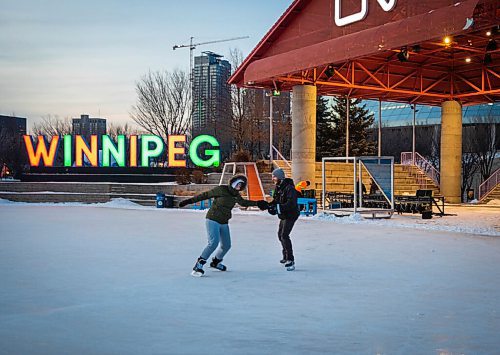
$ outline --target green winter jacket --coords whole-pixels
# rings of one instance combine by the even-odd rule
[[[226,185],[222,185],[214,188],[213,189],[200,194],[188,200],[190,203],[194,203],[212,198],[214,198],[213,203],[206,216],[206,218],[217,222],[221,224],[227,224],[229,220],[232,216],[231,211],[236,203],[244,207],[257,206],[257,202],[243,199],[239,192],[231,187]]]

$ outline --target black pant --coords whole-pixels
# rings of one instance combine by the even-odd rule
[[[278,233],[278,238],[282,245],[282,249],[283,257],[286,260],[294,261],[294,257],[293,253],[292,244],[290,238],[290,233],[297,219],[286,219],[280,221]]]

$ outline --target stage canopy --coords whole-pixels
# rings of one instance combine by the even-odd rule
[[[246,87],[275,89],[287,91],[296,85],[315,85],[319,95],[338,95],[359,98],[433,105],[440,105],[443,101],[456,100],[465,105],[494,102],[500,99],[500,54],[498,49],[500,16],[500,0],[468,0],[459,2],[442,0],[295,0],[245,60],[230,79],[229,83]]]

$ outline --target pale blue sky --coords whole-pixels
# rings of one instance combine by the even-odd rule
[[[239,48],[246,56],[292,2],[292,0],[255,0],[251,1],[207,0],[178,1],[166,0],[92,0],[82,1],[60,0],[0,0],[0,114],[28,117],[30,125],[42,116],[49,114],[61,117],[77,117],[84,113],[105,118],[112,122],[123,123],[130,120],[129,112],[136,99],[135,82],[148,71],[179,68],[187,70],[189,66],[189,49],[172,50],[172,45],[189,43],[190,36],[195,37],[195,43],[250,35],[249,39],[197,47],[195,56],[205,50],[210,50],[227,56],[230,48]]]

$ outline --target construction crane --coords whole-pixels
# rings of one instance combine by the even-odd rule
[[[192,84],[193,78],[193,73],[192,75],[193,67],[193,56],[194,50],[197,46],[211,44],[224,42],[237,40],[249,38],[249,36],[241,36],[243,37],[238,37],[226,39],[210,41],[197,43],[193,43],[194,37],[190,37],[190,44],[176,45],[173,46],[173,50],[179,49],[182,48],[189,48],[190,50],[190,80]]]

